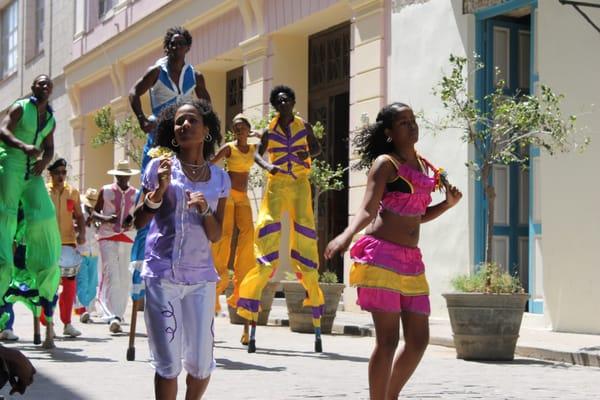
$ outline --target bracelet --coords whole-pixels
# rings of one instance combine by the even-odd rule
[[[156,210],[158,210],[161,206],[163,202],[162,200],[162,198],[160,202],[154,202],[149,199],[149,194],[151,193],[147,193],[144,199],[144,205],[151,209]]]
[[[155,209],[151,208],[144,202],[142,206],[143,210],[144,210],[149,213],[154,214],[158,212],[158,209]]]
[[[210,206],[207,206],[207,207],[205,211],[200,213],[201,216],[204,216],[213,215],[213,211]]]

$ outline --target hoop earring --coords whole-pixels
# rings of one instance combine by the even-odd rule
[[[174,137],[171,141],[172,146],[175,147],[179,147],[179,145],[175,139]]]
[[[204,140],[208,142],[211,142],[213,139],[212,135],[210,133],[206,133],[208,134],[206,135]]]
[[[386,140],[387,143],[391,143],[392,142],[392,138],[388,136]]]

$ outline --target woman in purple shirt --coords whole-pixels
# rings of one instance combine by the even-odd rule
[[[177,377],[182,370],[181,359],[188,374],[186,399],[200,399],[206,388],[215,363],[213,358],[215,289],[218,278],[211,254],[210,242],[217,242],[221,236],[224,209],[230,188],[229,176],[220,168],[207,162],[221,139],[219,119],[208,103],[201,100],[182,102],[168,108],[161,114],[157,135],[157,144],[171,149],[174,155],[155,158],[149,162],[143,176],[144,199],[135,211],[135,226],[139,229],[150,223],[146,244],[145,258],[142,274],[146,287],[146,303],[145,322],[147,327],[152,363],[155,369],[155,395],[157,399],[175,399],[177,392]]]

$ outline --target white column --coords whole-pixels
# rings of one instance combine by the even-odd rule
[[[373,123],[378,112],[386,102],[387,83],[386,79],[387,73],[386,69],[387,61],[386,45],[389,14],[389,6],[387,0],[348,0],[353,12],[351,27],[350,76],[350,128],[351,132],[367,123]],[[361,203],[366,184],[366,175],[364,171],[358,171],[350,170],[349,179],[349,221],[352,219]],[[343,295],[345,310],[358,310],[356,303],[356,290],[346,290]],[[344,261],[344,282],[349,282],[349,271],[352,264],[347,251]],[[351,144],[349,157],[351,161],[356,160],[355,150]]]
[[[77,116],[69,120],[72,129],[73,139],[72,161],[71,162],[72,166],[71,177],[71,181],[82,193],[85,189],[84,173],[85,169],[85,164],[84,149],[86,144],[84,127],[85,125],[85,116]]]

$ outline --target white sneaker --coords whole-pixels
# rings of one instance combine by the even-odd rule
[[[0,333],[0,338],[1,340],[16,341],[20,338],[16,335],[14,333],[11,329],[6,329],[1,332]]]
[[[121,333],[122,331],[122,329],[120,323],[117,319],[113,319],[110,324],[109,331],[110,329],[110,332],[115,334],[117,333]]]
[[[63,333],[64,336],[69,336],[74,338],[80,336],[82,333],[78,330],[71,324],[67,324],[64,328]]]
[[[91,318],[90,313],[86,311],[87,312],[82,313],[80,317],[80,322],[86,324],[90,322],[91,322]]]

